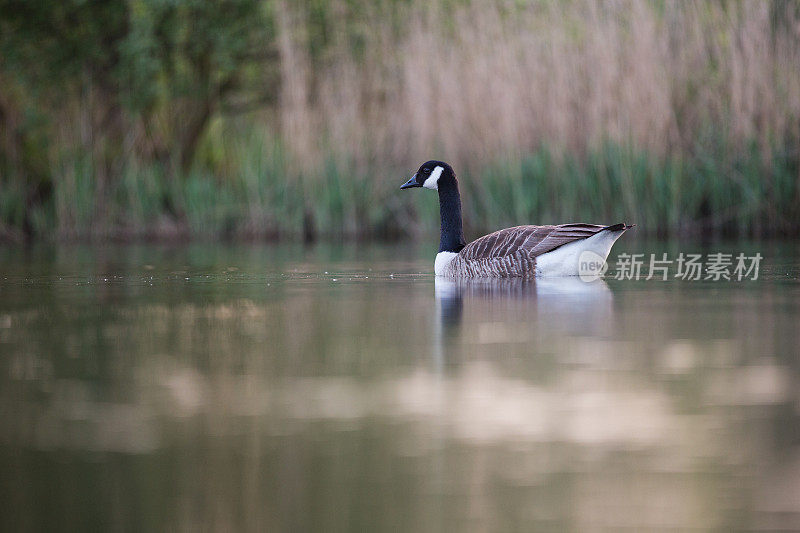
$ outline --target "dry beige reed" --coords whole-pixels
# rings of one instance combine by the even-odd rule
[[[324,58],[316,63],[309,58],[303,7],[285,2],[279,20],[283,83],[281,99],[281,135],[302,168],[316,168],[329,152],[366,167],[377,159],[404,166],[435,155],[472,168],[534,151],[543,146],[558,152],[580,153],[608,140],[663,156],[686,153],[710,134],[738,146],[755,139],[764,151],[777,143],[800,138],[800,27],[797,3],[745,2],[545,1],[525,2],[509,0],[413,2],[399,6],[380,2],[354,14],[341,0],[332,3],[333,41]],[[354,31],[365,43],[358,54],[354,53],[349,37]]]

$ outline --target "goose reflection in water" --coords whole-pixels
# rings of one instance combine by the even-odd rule
[[[469,279],[453,280],[437,277],[435,281],[436,312],[434,356],[439,367],[456,357],[452,352],[465,343],[494,344],[540,340],[551,336],[606,337],[614,327],[613,293],[603,279],[584,281],[577,277],[526,279]]]

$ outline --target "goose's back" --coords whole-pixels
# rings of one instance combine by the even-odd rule
[[[471,277],[521,277],[534,276],[537,257],[569,243],[590,237],[610,226],[577,223],[573,224],[537,226],[529,225],[513,227],[500,230],[477,239],[466,245],[448,265],[448,275]]]

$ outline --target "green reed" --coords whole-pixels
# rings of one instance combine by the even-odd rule
[[[33,233],[46,237],[77,238],[246,238],[269,239],[396,237],[422,234],[433,235],[438,228],[438,204],[433,193],[401,192],[398,188],[414,168],[361,168],[330,156],[317,172],[293,168],[281,144],[254,135],[230,143],[227,165],[217,165],[217,172],[196,169],[180,176],[159,165],[128,164],[101,211],[97,206],[96,190],[89,158],[78,158],[60,167],[51,201],[33,208]],[[504,159],[480,168],[456,169],[461,184],[466,232],[471,235],[515,224],[539,224],[578,221],[598,223],[635,222],[642,233],[653,235],[713,234],[736,235],[791,234],[800,226],[797,154],[789,150],[773,150],[767,159],[754,145],[738,150],[720,144],[696,149],[693,157],[660,157],[609,141],[583,155],[557,155],[545,147],[515,160]],[[0,207],[9,219],[27,209],[24,197],[12,190],[3,195]]]

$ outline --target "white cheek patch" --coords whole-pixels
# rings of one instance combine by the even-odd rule
[[[444,168],[440,166],[436,166],[430,176],[426,180],[423,184],[423,187],[434,190],[438,190],[438,180]]]

